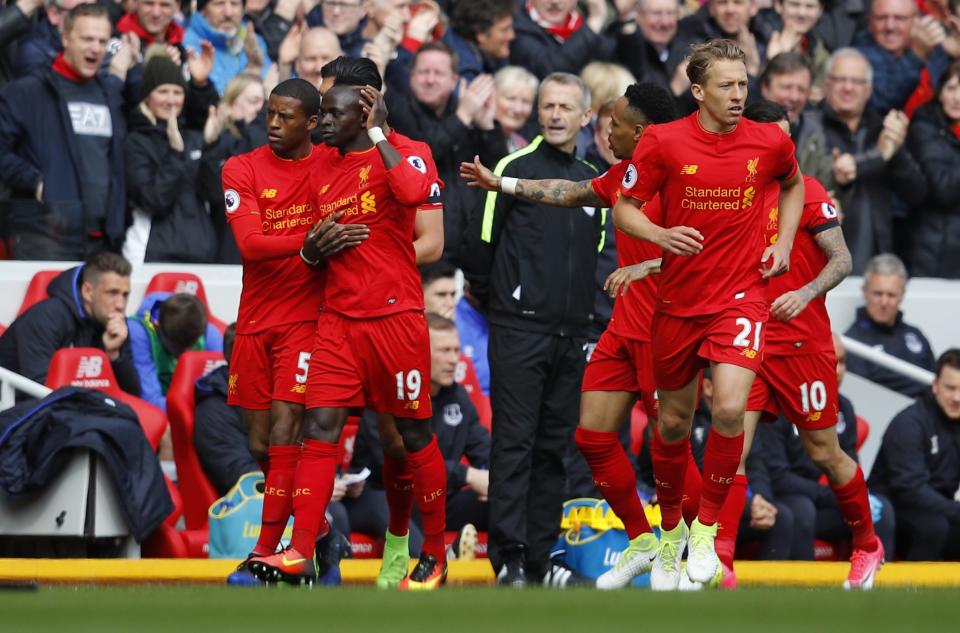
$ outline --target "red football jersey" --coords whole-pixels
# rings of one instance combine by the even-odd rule
[[[631,283],[626,295],[616,297],[608,330],[622,337],[646,342],[650,341],[652,320],[659,279],[659,275],[649,275],[640,281]],[[663,252],[653,243],[635,238],[618,229],[615,232],[618,266],[620,268],[660,257]],[[592,186],[597,195],[603,200],[605,205],[612,208],[619,197],[622,180],[630,162],[622,161],[611,167],[606,173],[592,180]],[[658,196],[654,196],[652,200],[644,205],[644,212],[651,221],[657,224],[662,224],[663,220]]]
[[[258,332],[274,326],[303,321],[315,321],[318,316],[322,298],[322,275],[305,266],[298,254],[306,234],[316,217],[310,201],[309,175],[330,150],[316,145],[308,157],[295,161],[281,159],[266,145],[252,151],[230,158],[223,167],[222,176],[227,218],[238,244],[243,262],[243,281],[236,332],[242,334]]]
[[[787,273],[770,279],[766,295],[770,303],[783,294],[801,288],[817,276],[827,262],[827,257],[815,240],[815,236],[822,231],[839,226],[838,215],[830,197],[819,181],[812,177],[804,175],[805,202],[799,227],[791,254],[791,268]],[[776,355],[791,355],[833,351],[830,320],[825,304],[825,296],[820,296],[811,301],[803,311],[792,320],[784,322],[771,317],[766,326],[765,354]],[[778,232],[778,205],[779,187],[770,187],[763,207],[767,216],[764,233],[767,244],[775,244]]]
[[[324,303],[324,308],[352,318],[373,318],[410,310],[424,310],[421,278],[415,262],[413,239],[416,210],[440,207],[441,183],[428,145],[397,134],[391,134],[389,141],[405,159],[388,171],[376,147],[360,152],[351,152],[344,155],[334,152],[321,168],[313,171],[310,181],[313,201],[320,221],[331,214],[344,210],[343,223],[361,223],[370,226],[369,240],[328,259]]]
[[[703,130],[696,113],[678,121],[648,127],[639,142],[624,177],[621,193],[648,202],[659,192],[666,227],[683,225],[695,228],[704,236],[702,253],[687,257],[664,254],[656,310],[677,316],[705,315],[720,312],[735,302],[762,301],[765,297],[765,284],[759,272],[761,256],[764,248],[762,206],[765,190],[779,178],[791,178],[797,169],[792,140],[773,124],[763,124],[744,119],[730,133],[716,134]]]

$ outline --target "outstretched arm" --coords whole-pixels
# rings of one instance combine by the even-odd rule
[[[686,256],[695,255],[703,249],[703,236],[699,231],[691,227],[682,226],[667,228],[661,227],[652,222],[643,211],[644,202],[623,194],[613,207],[613,220],[616,227],[631,236],[654,243],[664,251],[677,255]]]
[[[605,202],[599,197],[593,188],[591,180],[576,181],[555,179],[532,180],[528,179],[511,179],[496,175],[480,162],[479,156],[475,156],[473,163],[461,162],[460,175],[467,180],[468,186],[479,187],[487,191],[494,191],[513,195],[526,201],[561,207],[604,206]]]
[[[775,300],[771,307],[771,315],[782,321],[787,321],[799,315],[812,300],[824,294],[839,284],[852,271],[852,260],[839,225],[835,225],[817,234],[815,238],[817,244],[829,259],[818,275],[804,286],[797,290],[784,293]]]

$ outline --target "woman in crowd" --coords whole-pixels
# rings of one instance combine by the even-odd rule
[[[529,141],[523,135],[523,129],[529,121],[533,109],[539,82],[533,74],[519,66],[505,66],[494,75],[496,98],[495,120],[500,126],[507,138],[508,151],[512,152],[527,145]]]

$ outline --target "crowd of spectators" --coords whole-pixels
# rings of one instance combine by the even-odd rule
[[[668,89],[680,114],[694,111],[684,57],[691,44],[718,37],[732,38],[745,51],[752,98],[765,97],[786,107],[801,169],[820,180],[836,200],[855,273],[864,276],[865,305],[848,335],[939,374],[933,390],[850,360],[851,370],[919,400],[890,433],[935,458],[925,473],[949,510],[945,524],[906,523],[900,534],[925,534],[951,543],[957,505],[949,488],[960,484],[955,381],[959,363],[950,355],[936,364],[929,342],[898,312],[908,276],[960,277],[960,0],[705,0],[247,0],[96,0],[0,0],[0,255],[20,260],[89,260],[93,265],[65,273],[51,287],[52,298],[14,324],[0,343],[3,365],[42,381],[49,350],[26,349],[24,332],[57,325],[59,338],[41,337],[44,345],[92,344],[107,351],[122,386],[162,405],[166,381],[181,351],[220,345],[191,301],[173,296],[124,323],[130,268],[145,262],[239,263],[239,253],[226,225],[219,171],[227,158],[265,144],[265,97],[280,80],[298,76],[321,88],[320,67],[342,54],[368,57],[384,75],[390,127],[431,146],[444,187],[444,260],[423,272],[426,304],[441,339],[455,321],[461,352],[473,361],[482,391],[493,396],[497,423],[522,429],[534,444],[516,448],[494,433],[492,463],[548,462],[552,469],[506,477],[494,471],[493,513],[517,517],[529,491],[561,479],[569,437],[548,430],[574,428],[584,351],[591,350],[610,315],[611,302],[601,288],[616,260],[610,215],[585,205],[580,228],[562,226],[507,196],[488,196],[459,177],[460,162],[478,159],[491,168],[513,151],[528,150],[514,165],[533,171],[554,160],[539,178],[588,179],[617,161],[607,145],[613,104],[628,85],[644,80]],[[792,463],[790,428],[768,427],[757,445],[777,449],[783,460],[759,469],[743,531],[769,557],[808,557],[785,543],[788,517],[790,534],[841,533],[844,527],[821,518],[820,488],[808,464]],[[489,276],[516,265],[515,253],[478,250],[473,230],[487,211],[495,218],[491,231],[521,234],[533,224],[564,239],[583,261],[575,284],[554,297],[556,313],[542,312],[534,329],[527,314],[510,314],[516,288]],[[550,539],[533,531],[554,521],[533,508],[530,526],[496,517],[504,545],[547,549]],[[450,477],[474,492],[460,509],[467,515],[486,494],[488,471],[460,464],[461,449],[451,449]],[[442,402],[434,428],[454,427],[454,407],[472,422],[463,395],[446,383],[445,369],[433,385]],[[920,484],[916,471],[908,479],[878,475],[888,517],[901,516],[902,490]],[[540,340],[542,361],[557,370],[547,380],[521,364],[514,351]],[[572,116],[542,111],[543,85],[578,102]],[[226,380],[220,371],[197,388],[201,408],[218,407]],[[807,500],[777,489],[790,478],[768,471],[791,468],[809,479]],[[342,491],[344,521],[356,522],[349,509],[376,488],[376,476],[365,490]],[[541,395],[536,411],[505,401],[507,395],[535,387]],[[221,490],[252,464],[240,448],[230,474],[214,478]],[[523,286],[526,303],[547,287],[559,270],[540,271],[543,283]],[[177,308],[184,334],[175,336],[160,322]],[[89,259],[104,250],[123,254],[128,262]],[[467,271],[466,291],[457,302],[457,267]],[[912,420],[926,416],[942,427],[915,429]],[[933,546],[909,557],[945,555]],[[223,410],[224,422],[240,435],[236,420]],[[879,463],[902,466],[882,451]],[[570,343],[566,357],[554,342]],[[552,73],[577,75],[577,84]]]
[[[671,90],[682,113],[694,109],[683,61],[690,44],[717,37],[733,38],[746,53],[754,98],[762,95],[787,106],[802,171],[818,178],[838,201],[857,275],[878,252],[899,254],[911,275],[960,278],[957,167],[960,156],[960,3],[952,1],[752,0],[528,0],[199,0],[193,3],[174,0],[6,0],[0,11],[0,231],[6,256],[18,259],[79,259],[106,247],[133,261],[239,262],[219,196],[219,169],[229,156],[266,143],[262,112],[267,92],[279,81],[297,75],[320,87],[319,67],[343,53],[373,59],[384,75],[392,127],[431,146],[444,183],[445,260],[459,264],[469,219],[482,209],[482,197],[457,175],[459,161],[478,155],[488,166],[532,141],[538,132],[535,115],[538,81],[557,71],[580,74],[592,90],[591,119],[578,138],[576,153],[603,169],[614,160],[606,146],[604,116],[626,84],[648,80]]]

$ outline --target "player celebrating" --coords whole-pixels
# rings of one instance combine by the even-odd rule
[[[625,587],[633,577],[649,570],[658,548],[637,493],[635,473],[616,433],[639,394],[642,398],[649,418],[655,420],[657,415],[650,350],[650,330],[656,293],[656,277],[647,274],[658,271],[660,248],[617,230],[616,240],[619,268],[606,281],[612,296],[618,295],[611,320],[587,364],[582,384],[580,422],[574,438],[591,469],[598,487],[624,525],[631,543],[614,568],[597,579],[597,587],[604,589]],[[664,89],[654,84],[642,83],[630,86],[614,104],[608,141],[612,151],[621,161],[597,178],[581,181],[520,179],[515,183],[507,183],[507,188],[522,199],[564,207],[612,207],[619,196],[619,189],[635,147],[647,125],[671,122],[676,118],[674,99]],[[505,179],[491,172],[475,158],[474,163],[461,163],[461,175],[470,180],[469,184],[491,191],[503,191]],[[659,199],[655,196],[643,210],[654,223],[662,222]],[[691,455],[689,462],[691,469],[684,488],[689,492],[698,486],[700,474]]]
[[[772,279],[767,290],[773,318],[767,325],[764,361],[752,386],[744,422],[745,433],[744,460],[748,452],[757,423],[763,419],[775,419],[781,413],[796,426],[808,455],[825,472],[852,533],[854,548],[846,588],[870,589],[884,558],[883,547],[874,530],[867,490],[862,471],[855,461],[841,449],[836,430],[839,403],[835,354],[829,317],[825,305],[825,293],[841,282],[853,266],[831,198],[816,179],[804,175],[805,202],[793,253],[791,270],[786,274]],[[732,487],[722,514],[730,517],[733,529],[717,547],[724,565],[731,567],[737,526],[744,505],[746,481]],[[769,101],[759,101],[746,108],[743,116],[754,121],[778,123],[786,134],[790,128],[784,107]],[[767,196],[763,209],[767,216],[764,233],[768,245],[778,241],[778,215],[775,196]],[[737,478],[743,478],[743,464]]]
[[[303,449],[296,473],[293,498],[295,521],[291,547],[283,553],[252,559],[249,566],[263,579],[282,579],[292,583],[311,582],[315,575],[312,559],[315,537],[329,529],[323,516],[331,495],[337,460],[337,441],[349,412],[365,406],[394,416],[405,447],[424,527],[425,541],[419,565],[400,584],[400,589],[434,589],[446,580],[446,563],[443,539],[446,478],[445,464],[429,425],[431,410],[429,392],[422,383],[429,370],[429,339],[423,311],[423,297],[412,242],[416,209],[426,200],[439,196],[438,178],[427,145],[411,142],[400,150],[409,157],[404,160],[379,128],[387,116],[382,96],[377,90],[336,84],[324,94],[321,110],[321,131],[325,143],[339,150],[327,169],[315,171],[311,180],[316,208],[321,217],[343,211],[346,223],[362,219],[372,227],[369,242],[329,260],[324,309],[318,322],[316,341],[310,363],[307,408],[302,430]],[[361,93],[370,106],[366,117],[360,105]],[[379,87],[379,75],[370,79]]]
[[[251,556],[274,554],[290,515],[293,477],[301,448],[295,443],[303,412],[308,364],[321,300],[321,278],[303,263],[298,255],[309,228],[322,229],[329,243],[323,250],[323,257],[357,245],[369,236],[364,225],[332,225],[332,220],[315,226],[307,179],[323,152],[310,143],[310,131],[316,127],[320,97],[311,83],[295,78],[277,85],[270,94],[267,111],[268,145],[227,160],[222,177],[227,217],[243,259],[243,282],[228,391],[228,403],[242,408],[252,454],[260,461],[266,480],[260,536]]]
[[[699,111],[679,121],[646,129],[622,183],[622,196],[614,208],[614,222],[622,231],[657,244],[665,251],[653,323],[652,350],[655,382],[659,396],[658,434],[653,434],[652,457],[662,518],[660,547],[652,569],[651,586],[655,589],[674,589],[679,585],[681,556],[688,543],[687,576],[694,582],[712,581],[720,565],[714,547],[718,516],[740,463],[743,445],[743,416],[749,391],[761,360],[768,309],[765,299],[765,279],[786,271],[803,204],[802,181],[789,137],[775,126],[740,120],[748,90],[744,53],[730,40],[714,40],[694,47],[686,69]],[[715,386],[713,422],[706,450],[698,516],[688,528],[682,517],[683,487],[689,452],[687,442],[697,398],[699,369],[709,363]],[[780,180],[780,231],[777,243],[766,248],[763,237],[762,203],[764,192]],[[640,209],[659,192],[666,229],[650,221]]]

